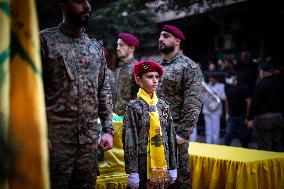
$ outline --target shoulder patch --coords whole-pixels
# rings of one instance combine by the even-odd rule
[[[190,59],[186,59],[186,62],[193,68],[197,68],[198,66],[199,65]]]

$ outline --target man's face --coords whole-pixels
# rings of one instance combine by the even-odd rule
[[[122,40],[120,39],[118,39],[117,44],[117,56],[120,60],[121,59],[128,57],[130,53],[131,47],[126,43]]]
[[[91,6],[89,1],[87,0],[68,0],[66,6],[66,12],[68,19],[69,17],[70,22],[77,26],[81,27],[85,27],[88,26],[91,18]]]
[[[159,38],[159,49],[162,53],[167,54],[173,52],[175,48],[180,41],[179,39],[178,39],[170,33],[165,31],[162,31]]]

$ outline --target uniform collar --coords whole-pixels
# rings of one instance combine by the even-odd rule
[[[127,63],[121,60],[119,62],[119,67],[126,66],[124,65],[129,65],[133,64],[136,60],[135,57],[133,57],[128,61],[131,63]]]
[[[73,38],[81,38],[83,36],[85,29],[78,33],[73,31],[69,26],[63,23],[60,23],[59,26],[58,26],[61,32]]]
[[[162,64],[170,64],[171,63],[183,55],[182,51],[180,51],[176,53],[173,57],[168,60],[163,59],[162,62]]]

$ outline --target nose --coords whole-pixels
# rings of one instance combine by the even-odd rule
[[[163,41],[163,37],[161,35],[159,38],[159,42],[162,42]]]
[[[89,0],[85,0],[84,3],[84,9],[85,11],[89,11],[90,13],[91,9],[91,6]]]
[[[153,77],[153,82],[156,83],[157,83],[158,79],[159,78]]]

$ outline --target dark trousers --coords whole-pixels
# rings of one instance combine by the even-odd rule
[[[228,146],[230,145],[232,140],[234,137],[237,130],[238,130],[239,134],[239,138],[242,147],[248,147],[248,140],[249,142],[248,135],[248,130],[245,124],[245,116],[243,115],[239,115],[241,116],[229,116],[226,126],[226,130],[224,138],[224,144]]]
[[[177,175],[177,179],[174,184],[170,185],[169,189],[190,189],[191,187],[190,178],[191,174],[189,164],[189,156],[188,152],[189,142],[187,142],[183,144],[176,144],[177,150],[177,158],[178,164]]]
[[[284,119],[281,113],[267,113],[265,114],[259,115],[255,117],[255,123],[257,138],[259,149],[264,150],[272,151],[276,151],[279,152],[284,150],[282,144],[281,139],[283,135],[284,123]]]
[[[95,186],[97,176],[98,168],[98,150],[97,144],[86,144],[82,145],[76,144],[52,144],[52,149],[50,152],[50,167],[51,189],[93,189]]]

